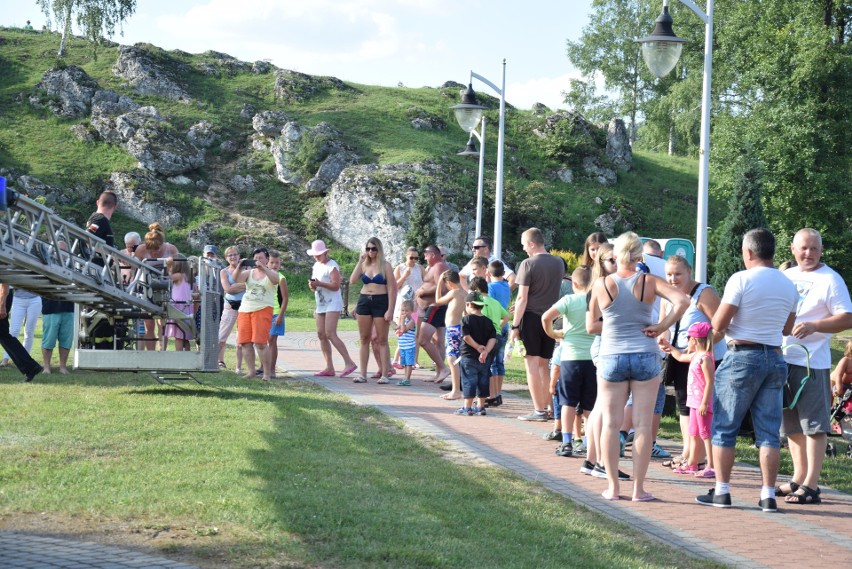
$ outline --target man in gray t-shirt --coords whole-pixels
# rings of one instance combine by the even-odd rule
[[[518,295],[516,301],[511,333],[512,340],[522,339],[526,350],[525,363],[528,387],[535,407],[530,415],[519,416],[519,420],[532,421],[547,421],[546,407],[550,399],[548,364],[555,347],[555,341],[546,334],[542,326],[541,317],[559,298],[560,285],[565,271],[565,265],[561,258],[549,254],[545,248],[543,236],[539,228],[530,228],[522,234],[522,246],[529,257],[519,264],[517,274]]]

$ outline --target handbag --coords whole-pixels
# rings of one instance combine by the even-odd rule
[[[226,300],[233,310],[239,310],[239,309],[241,305],[241,300],[234,300],[226,299]]]

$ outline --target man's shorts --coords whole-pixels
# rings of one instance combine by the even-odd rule
[[[830,369],[810,369],[810,376],[801,392],[794,409],[783,409],[782,432],[783,436],[802,434],[810,436],[830,432]],[[787,363],[787,381],[790,386],[794,386],[794,394],[808,372],[806,367]]]
[[[560,379],[557,383],[556,389],[560,407],[565,406],[575,407],[579,404],[584,411],[593,409],[597,394],[596,369],[591,360],[583,360],[569,361],[565,360],[560,363]]]
[[[356,314],[362,316],[370,316],[373,318],[383,318],[388,310],[389,304],[388,295],[384,294],[366,295],[361,293],[356,306]]]
[[[552,357],[556,344],[555,340],[549,337],[544,331],[541,320],[542,315],[530,312],[525,312],[522,318],[519,331],[527,356],[541,357],[548,360]]]
[[[755,434],[755,443],[758,447],[779,448],[784,386],[787,374],[787,367],[780,349],[759,345],[751,349],[729,349],[717,371],[714,384],[713,407],[712,442],[714,446],[731,448],[735,446],[738,432],[746,413],[750,408]]]
[[[74,327],[74,312],[60,312],[62,313],[43,314],[43,329],[42,348],[50,350],[54,349],[58,339],[59,347],[63,349],[71,349],[73,343]]]
[[[450,358],[459,358],[461,354],[460,354],[462,339],[462,334],[461,325],[453,325],[445,327],[445,333],[446,355]]]
[[[432,305],[427,308],[425,312],[424,321],[437,329],[438,328],[445,328],[445,320],[447,309],[447,305]]]
[[[628,353],[620,354],[600,355],[597,364],[597,375],[606,381],[616,383],[630,380],[635,381],[648,381],[660,375],[660,359],[659,352],[654,352]]]
[[[253,312],[238,312],[237,330],[237,343],[241,345],[248,343],[264,345],[268,343],[269,335],[269,331],[271,327],[273,307],[267,307]]]
[[[278,315],[273,313],[272,323],[269,334],[272,336],[276,336],[280,337],[285,335],[286,327],[286,317],[283,317],[280,326],[277,326],[275,323]]]

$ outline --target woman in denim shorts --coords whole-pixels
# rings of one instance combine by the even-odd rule
[[[598,397],[596,404],[602,413],[601,452],[609,486],[602,496],[609,500],[619,499],[618,463],[619,455],[619,428],[623,420],[624,408],[629,392],[633,392],[635,437],[633,446],[634,480],[633,501],[649,501],[655,498],[642,487],[651,456],[653,411],[660,380],[660,361],[656,338],[676,322],[689,305],[688,297],[661,279],[652,275],[636,272],[636,265],[642,258],[642,242],[635,233],[629,232],[619,236],[614,245],[616,272],[597,280],[593,286],[587,317],[587,332],[601,334],[601,345],[597,363]],[[669,301],[673,307],[662,321],[654,323],[652,318],[655,299],[659,296]]]

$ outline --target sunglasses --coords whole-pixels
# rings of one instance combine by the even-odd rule
[[[604,262],[611,263],[616,263],[616,260],[613,258],[606,258],[608,259],[603,259]]]
[[[474,245],[473,244],[472,249],[477,250],[482,248],[486,248],[486,246],[484,245]]]
[[[419,260],[419,257],[417,256],[411,256],[413,257],[408,257],[409,260]]]
[[[365,251],[371,252],[375,252],[379,250],[378,249],[377,247],[366,246],[368,247],[365,247]]]

